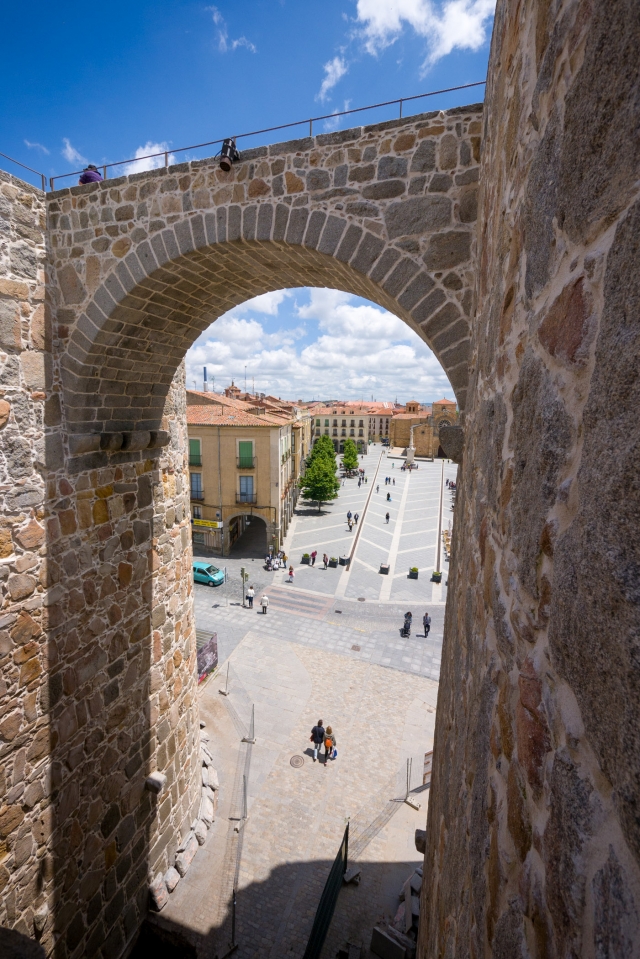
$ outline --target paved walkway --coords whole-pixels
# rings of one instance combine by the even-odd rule
[[[284,545],[297,571],[292,585],[283,572],[267,573],[258,560],[227,560],[230,579],[223,589],[194,586],[197,629],[218,634],[221,670],[200,688],[200,709],[220,776],[219,810],[208,840],[160,916],[161,923],[185,936],[206,959],[226,954],[231,931],[229,910],[234,879],[237,887],[237,955],[243,959],[301,959],[321,892],[349,818],[351,858],[362,865],[362,883],[342,890],[322,958],[329,959],[348,940],[362,943],[367,957],[372,925],[382,916],[392,917],[397,908],[399,888],[420,859],[413,843],[414,829],[425,827],[428,792],[419,792],[420,812],[396,800],[404,795],[407,758],[413,763],[412,787],[421,787],[424,753],[432,748],[446,590],[446,563],[441,587],[429,582],[436,558],[443,462],[423,464],[411,474],[403,472],[376,448],[363,461],[369,483],[346,480],[337,500],[318,511],[301,503]],[[327,766],[313,762],[308,733],[318,717],[333,725],[338,739],[338,759]],[[258,598],[264,589],[271,599],[268,614],[242,607],[237,568],[241,563],[250,569]],[[300,564],[302,553],[314,550],[331,555],[352,554],[351,566],[325,570]],[[399,636],[405,609],[412,609],[417,627],[427,607],[433,619],[428,640],[418,628],[408,639]],[[247,782],[248,821],[236,832],[243,805],[243,775]],[[255,706],[255,745],[242,743]],[[362,516],[352,534],[345,522],[347,509]],[[442,523],[449,525],[451,496],[443,496]],[[230,696],[218,694],[229,667]],[[419,566],[419,580],[408,580],[408,566]],[[445,463],[444,477],[454,478],[456,467]],[[388,577],[378,572],[382,561],[391,565]],[[293,755],[303,759],[300,769],[290,765]],[[385,487],[385,474],[396,481]]]

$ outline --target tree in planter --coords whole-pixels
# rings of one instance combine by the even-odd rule
[[[347,439],[344,444],[343,463],[345,469],[349,470],[358,469],[358,455],[356,446],[352,439]]]
[[[309,501],[316,501],[320,513],[323,501],[329,501],[337,497],[340,483],[335,474],[335,467],[327,457],[320,455],[315,458],[307,468],[304,476],[299,480],[299,485],[302,490],[302,498]]]

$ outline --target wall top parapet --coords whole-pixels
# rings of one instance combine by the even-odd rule
[[[296,153],[306,153],[313,150],[353,143],[385,131],[428,123],[440,117],[445,122],[479,115],[483,110],[483,103],[479,102],[442,111],[433,111],[362,126],[284,141],[241,151],[241,159],[234,167],[239,168],[243,163],[267,157],[271,158]],[[208,157],[104,180],[100,182],[74,186],[46,193],[47,202],[70,196],[83,195],[149,179],[196,171],[213,164],[216,157]]]

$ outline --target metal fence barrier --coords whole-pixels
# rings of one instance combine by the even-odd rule
[[[347,823],[340,848],[332,866],[320,899],[303,959],[319,959],[332,920],[340,889],[343,883],[343,877],[347,869],[348,851],[349,823]]]

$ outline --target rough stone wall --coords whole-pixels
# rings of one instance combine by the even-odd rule
[[[0,615],[0,925],[18,926],[25,933],[34,935],[34,915],[44,918],[54,865],[47,844],[50,823],[48,798],[50,773],[46,627],[49,619],[46,584],[45,447],[46,394],[45,371],[50,340],[45,311],[45,194],[0,171],[0,585],[3,593]]]
[[[465,447],[457,506],[438,709],[421,918],[419,956],[572,957],[640,956],[640,443],[638,414],[640,355],[640,81],[639,77],[640,21],[636,0],[602,4],[576,0],[498,0],[492,46],[481,170],[478,283]]]
[[[0,177],[0,450],[1,454],[0,571],[2,606],[0,613],[0,922],[40,941],[48,956],[118,956],[146,912],[148,878],[167,866],[197,810],[200,798],[194,623],[191,602],[191,558],[184,371],[181,367],[165,402],[163,425],[171,434],[166,448],[113,456],[105,469],[69,470],[61,434],[61,406],[53,378],[51,357],[66,321],[50,283],[45,297],[44,195],[3,173]],[[143,788],[146,775],[156,769],[168,775],[166,790],[157,798]]]
[[[475,225],[482,106],[476,105],[252,149],[226,174],[215,159],[209,159],[59,191],[47,197],[52,266],[66,316],[67,340],[60,343],[54,374],[62,383],[68,428],[78,434],[154,428],[173,372],[192,342],[219,315],[258,293],[299,285],[335,287],[368,297],[399,315],[432,346],[448,374],[460,404],[464,405],[468,372],[469,327],[475,267]]]

